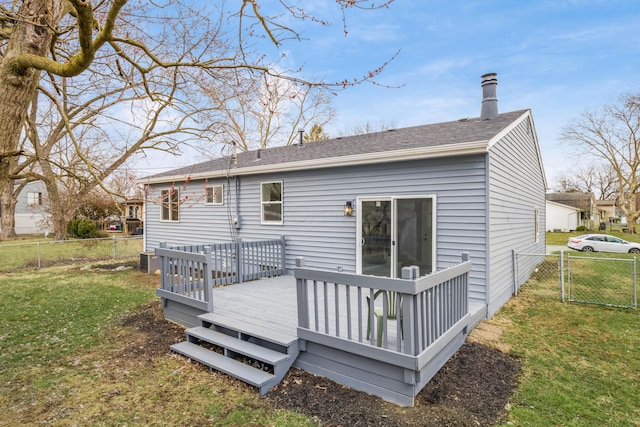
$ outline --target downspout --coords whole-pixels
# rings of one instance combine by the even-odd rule
[[[239,230],[241,227],[241,221],[239,205],[240,203],[240,191],[241,187],[240,182],[240,177],[236,175],[234,178],[235,184],[235,202],[234,204],[235,210],[234,225],[236,230]]]
[[[490,154],[488,151],[485,156],[485,180],[486,186],[485,190],[486,194],[485,199],[486,206],[485,210],[486,250],[485,261],[486,265],[485,272],[485,287],[486,291],[485,302],[485,307],[488,315],[491,298],[491,267],[492,263],[490,238],[491,236],[491,196],[490,198],[491,190],[490,158]]]

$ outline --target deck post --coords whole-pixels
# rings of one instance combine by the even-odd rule
[[[170,290],[167,286],[166,279],[168,271],[168,261],[165,256],[161,255],[160,256],[161,262],[161,266],[160,285],[161,289],[166,290]],[[166,242],[160,242],[159,247],[164,249],[168,247]]]
[[[415,355],[417,354],[417,335],[418,331],[416,327],[416,323],[415,318],[416,314],[416,310],[415,306],[416,302],[416,295],[402,294],[401,318],[403,319],[402,323],[402,333],[404,344],[404,354]],[[419,277],[419,268],[415,266],[402,267],[401,273],[402,279],[414,281]],[[400,340],[398,340],[398,351],[400,351]]]
[[[298,320],[298,326],[302,328],[308,329],[309,327],[308,295],[308,291],[307,286],[306,279],[302,278],[297,278],[296,281],[297,298]],[[296,267],[304,267],[305,263],[304,257],[296,257]]]
[[[281,274],[286,274],[286,263],[285,242],[285,236],[283,235],[282,234],[280,238],[281,242],[281,263],[280,267],[283,273]]]
[[[235,267],[236,273],[237,283],[243,283],[244,281],[242,270],[243,257],[242,238],[238,237],[235,243]]]
[[[204,253],[206,258],[204,262],[202,267],[203,271],[203,278],[204,294],[207,305],[207,311],[212,314],[214,310],[213,297],[212,287],[213,277],[212,279],[213,271],[211,246],[204,246]]]

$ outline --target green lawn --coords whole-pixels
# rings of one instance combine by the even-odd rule
[[[132,270],[115,272],[71,266],[8,273],[0,276],[0,398],[0,425],[205,425],[302,426],[315,425],[312,420],[299,414],[273,409],[251,389],[220,375],[209,374],[198,365],[163,351],[159,357],[134,357],[138,353],[143,354],[153,331],[141,331],[121,324],[123,316],[153,301],[158,278]],[[616,309],[590,305],[564,304],[557,300],[557,281],[537,276],[535,281],[523,286],[518,296],[507,303],[489,322],[500,325],[505,332],[491,343],[521,360],[522,373],[505,425],[530,426],[640,426],[640,356],[640,314],[638,310]],[[607,272],[591,271],[603,280],[608,279]],[[162,322],[159,311],[156,320]]]
[[[577,232],[546,232],[546,245],[566,245],[569,238],[589,233],[588,231],[583,231]],[[603,232],[597,231],[593,231],[592,233],[600,233],[612,235],[620,238],[627,241],[633,242],[640,243],[640,234],[623,233],[623,232],[614,230],[613,232],[608,230]]]
[[[7,271],[19,268],[45,266],[63,262],[81,262],[89,260],[100,260],[112,258],[119,258],[137,256],[142,250],[142,238],[126,238],[119,236],[116,238],[110,237],[99,239],[75,239],[64,241],[56,241],[39,237],[0,242],[0,271]]]

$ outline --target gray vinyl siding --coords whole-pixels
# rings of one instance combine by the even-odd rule
[[[529,118],[521,122],[510,132],[490,149],[489,156],[490,214],[489,218],[490,236],[490,258],[488,315],[492,315],[512,294],[514,284],[513,271],[513,250],[526,253],[545,253],[545,183],[531,122]],[[535,243],[534,228],[535,208],[539,209],[539,241]]]
[[[25,234],[44,233],[48,228],[46,209],[47,197],[45,184],[40,181],[34,181],[26,184],[22,191],[18,194],[15,209],[15,230],[17,234]],[[41,193],[42,205],[28,205],[28,192]]]
[[[436,267],[441,269],[460,262],[461,252],[469,252],[473,266],[470,278],[470,293],[472,298],[485,302],[487,232],[486,227],[486,163],[484,155],[409,161],[398,163],[304,171],[276,173],[238,177],[240,190],[238,207],[240,224],[237,235],[244,240],[269,239],[286,236],[287,267],[292,269],[298,256],[305,257],[307,266],[311,268],[334,269],[341,268],[346,272],[356,272],[356,239],[357,213],[350,217],[343,216],[343,204],[359,197],[412,195],[419,196],[435,196],[436,210]],[[230,241],[229,212],[235,217],[235,177],[229,180],[208,180],[208,185],[225,184],[224,206],[205,205],[203,201],[184,202],[180,208],[180,221],[172,223],[160,221],[160,207],[153,200],[163,187],[159,185],[150,190],[146,212],[145,235],[147,250],[151,250],[164,241],[175,244]],[[283,185],[283,225],[260,224],[260,182],[281,181]],[[181,196],[204,191],[202,180],[185,183],[173,183],[183,191]],[[227,187],[230,183],[231,194],[228,198]]]

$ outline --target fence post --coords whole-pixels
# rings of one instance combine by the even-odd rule
[[[560,286],[560,291],[561,295],[560,296],[561,302],[565,302],[565,284],[564,263],[564,250],[560,250],[559,265],[559,269],[558,269],[560,277],[559,276]]]
[[[637,260],[635,256],[633,258],[634,262],[633,263],[633,285],[634,289],[633,293],[634,297],[633,306],[636,310],[637,308]]]
[[[306,279],[302,278],[296,278],[297,301],[298,321],[298,326],[302,328],[308,329],[309,327],[308,293],[308,290],[306,284]],[[296,257],[295,264],[296,264],[296,268],[300,267],[304,267],[305,263],[304,257]]]
[[[203,267],[204,270],[203,275],[204,283],[203,283],[205,294],[205,299],[207,303],[207,311],[212,314],[214,310],[213,298],[212,285],[212,276],[213,272],[212,267],[212,259],[211,247],[204,246],[203,250],[206,258],[205,259]]]
[[[113,257],[115,260],[116,256],[116,236],[114,235],[112,236],[113,240]]]

